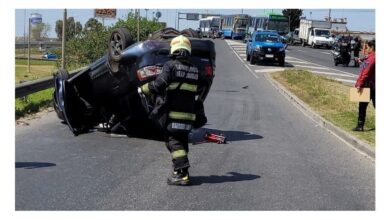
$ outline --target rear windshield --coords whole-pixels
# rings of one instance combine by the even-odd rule
[[[257,36],[256,34],[255,41],[262,42],[280,42],[280,37],[278,35],[272,34],[258,34]]]

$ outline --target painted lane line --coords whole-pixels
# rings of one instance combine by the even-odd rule
[[[331,68],[318,64],[304,60],[293,57],[288,56],[288,58],[291,58],[299,61],[303,61],[308,63],[311,64],[322,67],[325,67],[329,69],[330,70],[343,73],[347,75],[354,76],[355,76],[357,75],[347,72],[336,69]]]
[[[331,75],[336,76],[349,77],[353,78],[357,78],[357,76],[351,76],[343,74],[334,73],[330,72],[316,71],[312,70],[314,71],[310,71],[310,72],[318,74]]]
[[[294,67],[298,67],[312,69],[328,69],[330,68],[324,67],[313,66],[303,65],[294,65]]]
[[[291,63],[295,63],[308,64],[308,62],[303,61],[299,61],[287,59],[285,59],[285,61]]]
[[[344,82],[351,83],[351,84],[355,84],[356,80],[349,80],[337,78],[333,78],[333,80]]]
[[[331,53],[329,52],[321,52],[321,53],[329,55],[331,55]]]
[[[270,68],[268,69],[259,69],[253,70],[257,73],[269,73],[274,72],[283,71],[286,69],[284,68]]]

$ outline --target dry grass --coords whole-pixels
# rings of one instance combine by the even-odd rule
[[[358,113],[358,103],[349,102],[349,86],[343,85],[342,83],[320,76],[316,75],[304,70],[296,69],[291,70],[286,70],[282,72],[273,73],[273,78],[279,82],[303,101],[307,104],[320,115],[337,126],[367,142],[375,146],[375,110],[371,103],[368,107],[365,128],[366,132],[354,132],[350,130],[356,126]]]

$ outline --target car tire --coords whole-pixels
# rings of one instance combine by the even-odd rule
[[[68,79],[69,79],[69,73],[67,70],[63,69],[59,69],[57,73],[54,76],[55,85],[55,89],[53,93],[53,103],[54,109],[56,113],[58,118],[64,121],[64,115],[62,110],[59,105],[59,97],[57,92],[59,88],[59,81],[63,82],[64,81]]]
[[[303,40],[301,43],[302,48],[303,47],[305,47],[305,42]]]
[[[311,46],[313,49],[316,48],[316,47],[313,41],[311,45]]]
[[[118,62],[121,60],[122,56],[121,54],[126,48],[134,43],[133,39],[131,37],[129,30],[126,28],[117,28],[112,31],[109,39],[108,48],[109,58],[113,61]]]
[[[279,61],[279,66],[285,66],[285,59],[284,58]]]
[[[251,65],[255,65],[255,57],[253,53],[253,51],[250,56],[250,63]]]
[[[185,29],[181,31],[181,34],[187,37],[198,38],[200,38],[199,34],[194,30],[190,28],[189,29]],[[210,38],[209,34],[207,34],[207,37]]]

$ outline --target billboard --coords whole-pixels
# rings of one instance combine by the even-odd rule
[[[104,18],[116,18],[116,9],[95,9],[94,14],[95,17]]]

